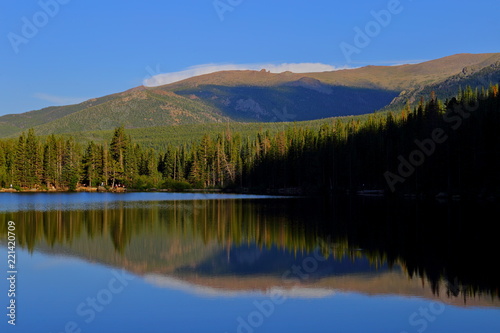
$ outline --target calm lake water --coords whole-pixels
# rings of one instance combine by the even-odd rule
[[[429,332],[500,332],[500,310],[497,236],[490,230],[497,223],[498,209],[494,204],[482,203],[399,201],[364,198],[310,199],[218,194],[132,193],[18,194],[0,193],[0,268],[8,277],[7,254],[8,220],[16,223],[16,327],[9,324],[7,314],[9,282],[2,278],[0,291],[3,307],[0,332],[108,332],[131,333],[166,332],[390,332],[398,333]]]

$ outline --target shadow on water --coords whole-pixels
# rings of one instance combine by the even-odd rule
[[[390,200],[366,198],[341,198],[336,203],[330,219],[335,221],[324,231],[339,239],[347,239],[350,243],[363,248],[366,253],[387,263],[390,267],[395,263],[401,264],[410,277],[424,277],[430,282],[434,293],[445,292],[449,295],[471,297],[478,293],[486,293],[498,297],[498,273],[494,263],[498,250],[496,244],[498,237],[494,231],[494,224],[500,210],[494,203],[418,201]],[[440,290],[440,280],[445,282],[446,290]]]
[[[162,274],[188,280],[210,278],[209,284],[227,287],[237,281],[260,276],[275,281],[282,280],[283,273],[319,253],[329,259],[316,261],[314,269],[307,272],[307,283],[321,285],[323,280],[350,289],[341,277],[351,277],[351,282],[360,276],[379,276],[383,273],[399,272],[408,278],[430,284],[433,294],[464,299],[463,303],[479,295],[499,299],[497,271],[495,261],[497,235],[492,231],[499,208],[485,203],[446,203],[392,200],[352,197],[341,197],[334,199],[205,200],[187,201],[117,202],[110,205],[94,205],[87,209],[34,211],[0,212],[0,234],[3,239],[7,232],[6,221],[16,220],[18,244],[28,250],[70,255],[116,267],[121,267],[140,275]],[[261,280],[254,288],[267,288]],[[358,291],[366,287],[352,287]]]

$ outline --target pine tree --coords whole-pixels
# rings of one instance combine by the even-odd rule
[[[102,149],[98,146],[92,141],[88,145],[83,156],[82,163],[82,180],[89,186],[96,186],[101,184],[104,180],[104,174],[102,164]]]
[[[6,153],[4,147],[4,146],[1,141],[0,144],[0,188],[5,187],[7,187],[8,178],[7,169],[7,164]]]
[[[129,149],[129,138],[125,135],[125,131],[123,126],[115,129],[110,145],[110,154],[111,158],[110,163],[111,173],[113,178],[112,181],[113,188],[117,182],[123,182],[125,179],[125,167],[127,152],[128,147]]]
[[[42,157],[40,153],[41,149],[38,138],[36,137],[33,129],[29,129],[27,135],[25,145],[26,153],[25,151],[25,156],[27,164],[26,172],[25,176],[27,185],[31,187],[40,185],[43,171],[42,166]]]
[[[54,135],[50,135],[47,140],[44,146],[43,153],[43,172],[42,176],[43,182],[49,189],[52,185],[57,188],[58,186],[58,144],[56,139]]]
[[[61,179],[62,177],[62,185],[72,191],[76,190],[79,180],[80,173],[81,161],[76,145],[73,138],[71,138],[66,141],[65,145],[65,149],[62,160],[63,160]]]
[[[17,185],[23,187],[28,187],[27,179],[27,175],[29,166],[26,156],[26,146],[25,142],[26,140],[26,136],[24,132],[19,136],[15,150],[14,157],[13,170],[14,176],[13,182]]]

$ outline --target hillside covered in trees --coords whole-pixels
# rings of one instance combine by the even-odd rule
[[[408,105],[398,112],[378,113],[358,118],[330,120],[316,129],[292,122],[283,130],[272,133],[262,130],[252,135],[227,130],[215,135],[206,134],[199,141],[189,144],[168,145],[160,151],[134,143],[122,127],[117,128],[108,144],[89,143],[83,146],[71,138],[54,136],[38,137],[32,129],[15,139],[0,141],[0,187],[22,189],[44,189],[74,190],[80,186],[92,187],[102,185],[112,187],[118,184],[137,189],[160,188],[221,188],[242,191],[270,192],[286,189],[288,193],[327,193],[363,190],[384,190],[389,193],[436,195],[441,192],[466,196],[494,196],[499,194],[500,178],[496,172],[500,165],[500,138],[496,132],[500,124],[499,86],[495,85],[481,90],[467,88],[460,91],[457,97],[444,101],[438,100],[432,92],[426,102],[422,99],[415,109]]]
[[[300,73],[289,72],[271,73],[267,70],[230,70],[201,75],[163,85],[152,78],[146,84],[125,91],[87,100],[78,104],[53,106],[18,114],[8,114],[10,110],[2,110],[0,118],[0,138],[15,138],[32,127],[38,135],[62,134],[75,135],[84,132],[113,131],[116,127],[123,126],[128,130],[151,129],[158,127],[171,127],[209,124],[211,126],[228,123],[271,123],[313,120],[335,117],[367,114],[381,110],[399,110],[409,101],[412,107],[417,106],[421,96],[428,97],[433,90],[437,97],[444,100],[452,98],[460,87],[470,86],[474,88],[498,83],[500,79],[500,52],[479,54],[458,54],[420,63],[395,66],[369,66],[322,72]]]

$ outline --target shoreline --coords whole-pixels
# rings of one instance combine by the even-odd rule
[[[145,189],[137,189],[118,187],[113,189],[102,187],[79,187],[73,191],[66,189],[39,189],[35,188],[18,190],[13,188],[0,188],[0,193],[95,193],[148,193],[155,192],[178,193],[217,193],[264,195],[277,195],[285,197],[295,197],[299,196],[304,197],[329,197],[343,194],[339,193],[334,194],[304,193],[296,188],[276,189],[251,189],[247,188],[231,189],[186,189],[182,190],[170,189],[159,189],[155,188]],[[489,202],[497,202],[498,197],[494,195],[484,196],[480,195],[472,196],[450,195],[446,193],[442,192],[434,196],[430,196],[411,194],[406,194],[395,196],[389,196],[384,193],[363,193],[366,191],[345,191],[344,195],[360,197],[360,198],[385,199],[391,199],[398,198],[407,201],[435,200],[439,203],[452,202],[466,202],[470,201]]]
[[[80,187],[73,191],[65,189],[39,189],[35,188],[18,190],[13,188],[0,188],[0,193],[74,193],[81,192],[96,193],[103,192],[114,193],[137,192],[180,192],[173,189],[158,189],[154,188],[148,189],[131,189],[120,187],[112,189],[107,189],[103,187]],[[181,192],[190,192],[194,193],[205,192],[222,193],[227,192],[222,189],[188,189]]]

